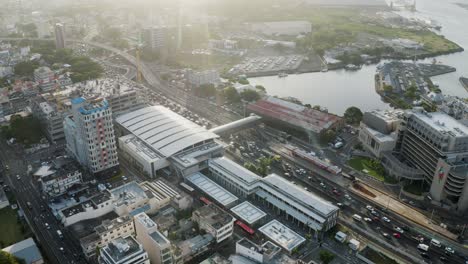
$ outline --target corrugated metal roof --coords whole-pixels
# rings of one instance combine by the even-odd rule
[[[165,157],[171,156],[184,149],[200,142],[218,137],[217,135],[162,106],[152,106],[137,110],[133,112],[119,116],[115,121],[128,130],[137,137]]]
[[[212,198],[224,206],[229,206],[239,199],[234,195],[208,178],[204,175],[200,173],[195,173],[188,177],[187,176],[187,180],[209,195]]]

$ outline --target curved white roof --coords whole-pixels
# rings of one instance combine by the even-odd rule
[[[217,135],[194,123],[166,108],[162,106],[152,106],[143,108],[130,113],[119,116],[115,121],[162,155],[168,157],[173,155],[188,147],[203,141],[213,139],[218,137]]]

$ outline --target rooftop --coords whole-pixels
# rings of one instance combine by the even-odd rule
[[[43,259],[41,254],[36,244],[32,238],[29,238],[12,245],[2,249],[2,250],[7,252],[21,259],[25,260],[26,263],[34,263],[39,260]]]
[[[109,230],[111,230],[117,228],[122,225],[124,225],[130,222],[132,222],[132,218],[131,217],[127,215],[127,216],[118,217],[114,219],[110,220],[104,220],[100,225],[95,228],[95,231],[99,234],[107,232]]]
[[[227,225],[235,220],[232,216],[214,204],[210,204],[199,208],[192,213],[200,218],[200,220],[212,226],[216,229],[222,228],[222,227]]]
[[[262,178],[261,177],[242,166],[229,159],[224,157],[220,157],[220,158],[213,159],[209,161],[211,167],[214,167],[218,169],[223,173],[229,174],[235,176],[240,180],[249,185],[258,181]]]
[[[222,187],[217,184],[201,173],[197,172],[197,173],[191,175],[186,178],[189,181],[204,192],[208,194],[212,198],[224,206],[229,206],[239,199],[234,195]]]
[[[134,181],[125,184],[111,190],[110,191],[114,201],[115,206],[127,205],[132,204],[143,199],[144,199],[148,198],[146,193],[145,190]]]
[[[119,138],[119,144],[125,144],[126,147],[130,149],[135,153],[136,153],[146,161],[151,162],[164,158],[155,151],[150,148],[142,141],[134,135],[130,134]]]
[[[285,249],[290,252],[295,248],[305,242],[305,238],[301,237],[301,236],[278,221],[274,220],[259,228],[260,233],[261,232],[273,241]]]
[[[156,227],[156,223],[145,213],[140,213],[134,216],[135,221],[137,221],[141,223],[146,229],[150,229],[151,228]]]
[[[398,121],[400,120],[402,115],[405,112],[402,110],[372,110],[374,111],[369,111],[368,113],[380,118],[381,119],[386,121],[387,122],[393,122]]]
[[[165,245],[169,245],[170,243],[170,241],[162,234],[158,231],[156,231],[149,234],[154,241],[161,246]]]
[[[258,208],[253,205],[250,202],[246,201],[232,208],[231,211],[238,216],[243,220],[249,224],[252,224],[256,222],[266,216],[266,213],[262,211]]]
[[[454,135],[452,136],[459,137],[468,137],[468,127],[461,123],[457,120],[450,116],[442,112],[438,112],[428,113],[424,111],[414,111],[410,111],[414,116],[434,129],[441,133],[450,133]]]
[[[299,206],[303,207],[307,210],[312,211],[312,213],[318,213],[322,214],[316,218],[323,218],[323,216],[327,216],[333,212],[338,210],[338,207],[310,192],[307,191],[295,185],[281,177],[275,174],[271,174],[264,178],[263,177],[263,182],[267,184],[267,186],[271,188],[271,191],[275,192],[281,196],[283,196],[284,201],[290,200],[295,203],[299,204]]]
[[[323,130],[327,130],[342,119],[338,116],[317,110],[276,98],[270,96],[265,99],[260,100],[253,104],[247,105],[249,110],[261,116],[267,116],[267,117],[279,120],[315,133],[319,133]]]
[[[218,136],[202,127],[187,119],[162,106],[150,106],[119,116],[116,120],[120,125],[133,134],[164,157],[168,157],[194,145],[208,141],[217,138]]]
[[[54,160],[48,164],[40,167],[34,174],[34,176],[40,177],[42,181],[46,181],[51,178],[62,177],[66,177],[68,173],[72,172],[79,171],[79,168],[74,159],[62,157],[59,157]]]
[[[116,95],[124,95],[137,90],[136,83],[130,81],[123,78],[113,79],[107,78],[102,79],[92,80],[73,84],[69,86],[77,89],[81,91],[84,95],[84,97],[101,96],[105,98],[110,98]]]
[[[142,253],[144,252],[140,244],[139,244],[133,237],[129,236],[125,238],[120,237],[110,242],[108,245],[101,249],[108,258],[112,259],[116,263],[136,254]]]

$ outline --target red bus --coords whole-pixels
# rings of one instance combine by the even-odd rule
[[[255,233],[255,231],[244,223],[238,220],[236,220],[235,223],[237,225],[249,234],[252,235],[256,234]]]
[[[203,203],[207,205],[212,204],[212,202],[206,198],[204,197],[200,197],[199,200],[203,202]]]

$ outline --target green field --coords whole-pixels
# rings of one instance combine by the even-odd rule
[[[383,171],[382,170],[375,162],[379,162],[378,161],[367,158],[359,157],[354,157],[348,161],[348,164],[354,169],[376,178],[378,180],[383,181],[385,180]],[[364,172],[365,169],[368,172]]]
[[[22,231],[22,225],[18,221],[17,212],[9,207],[6,207],[0,210],[0,228],[1,232],[0,233],[0,246],[5,247],[22,240],[25,238],[24,234]]]

